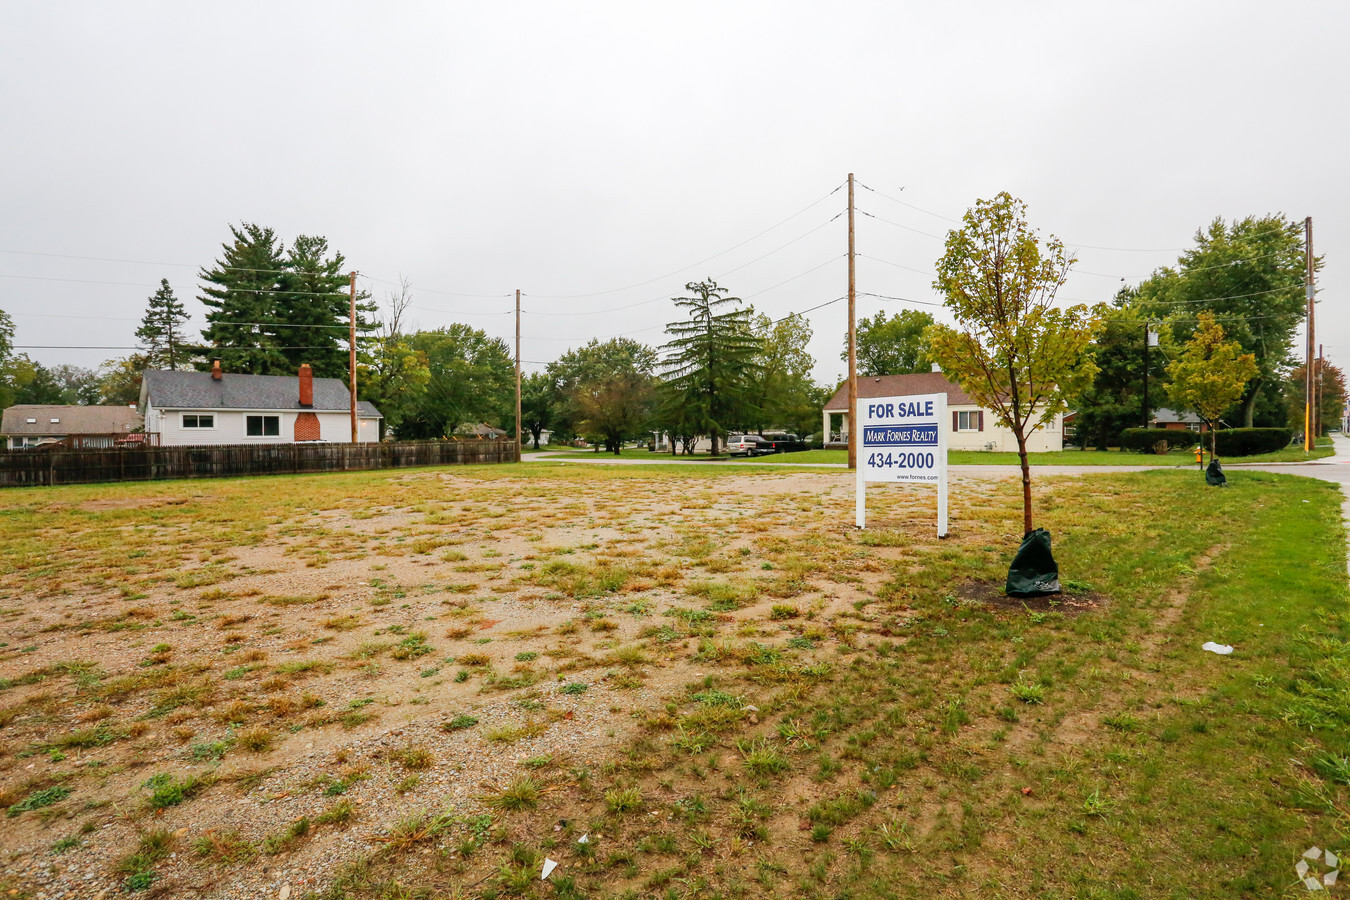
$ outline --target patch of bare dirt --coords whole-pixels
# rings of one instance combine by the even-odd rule
[[[1013,597],[1006,594],[1002,585],[991,582],[969,581],[956,586],[956,596],[967,602],[980,603],[1002,609],[1027,610],[1042,612],[1058,612],[1071,616],[1094,612],[1102,609],[1111,601],[1107,595],[1092,591],[1064,591],[1058,594],[1024,598]]]

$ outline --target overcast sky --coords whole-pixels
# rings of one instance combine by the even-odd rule
[[[1027,201],[1031,223],[1076,247],[1081,263],[1061,297],[1095,301],[1169,263],[1211,219],[1278,213],[1315,219],[1315,250],[1327,258],[1320,280],[1318,334],[1333,362],[1350,362],[1344,245],[1350,240],[1350,183],[1346,175],[1349,4],[1293,2],[663,3],[18,2],[0,3],[0,305],[16,322],[16,345],[40,362],[91,365],[129,353],[148,297],[165,277],[202,325],[196,271],[218,259],[230,223],[259,222],[281,235],[324,234],[380,300],[406,275],[414,286],[413,323],[427,329],[461,321],[513,340],[513,290],[523,290],[523,357],[528,371],[591,339],[625,335],[658,346],[686,282],[711,277],[774,318],[821,305],[846,293],[845,175],[857,177],[858,291],[933,303],[932,273],[946,229],[977,199],[1005,190]],[[845,302],[808,313],[820,382],[840,377]],[[858,317],[912,304],[860,296]]]

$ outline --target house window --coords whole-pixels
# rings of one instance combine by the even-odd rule
[[[954,413],[956,428],[957,431],[982,431],[982,411],[958,411]]]
[[[246,436],[280,436],[280,417],[276,415],[248,415],[246,419]]]
[[[201,414],[183,414],[182,423],[182,428],[214,428],[214,416]]]

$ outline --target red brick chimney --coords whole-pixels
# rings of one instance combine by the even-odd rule
[[[223,375],[221,368],[221,364],[219,360],[214,360],[211,375],[213,379],[218,381],[222,379]]]
[[[299,404],[304,407],[312,407],[313,403],[313,381],[312,370],[309,364],[302,364],[299,369]]]

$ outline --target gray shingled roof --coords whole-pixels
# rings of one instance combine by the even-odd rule
[[[7,436],[38,435],[99,435],[126,434],[143,425],[142,416],[133,408],[126,406],[30,405],[16,405],[5,409],[0,424],[0,432]],[[60,423],[51,423],[52,418],[60,418]],[[27,422],[28,418],[36,419],[32,424]]]
[[[141,399],[158,409],[219,409],[345,411],[350,410],[350,395],[347,385],[338,378],[313,378],[313,407],[302,407],[299,402],[299,376],[268,376],[225,372],[220,380],[213,379],[211,372],[148,370],[144,373]],[[368,401],[358,401],[358,414],[367,417],[383,417],[377,408]]]
[[[957,385],[953,383],[941,372],[925,372],[921,373],[880,376],[857,376],[858,398],[863,399],[882,397],[946,393],[948,405],[975,405],[974,401]],[[847,381],[844,381],[825,405],[824,409],[834,411],[847,410]]]

